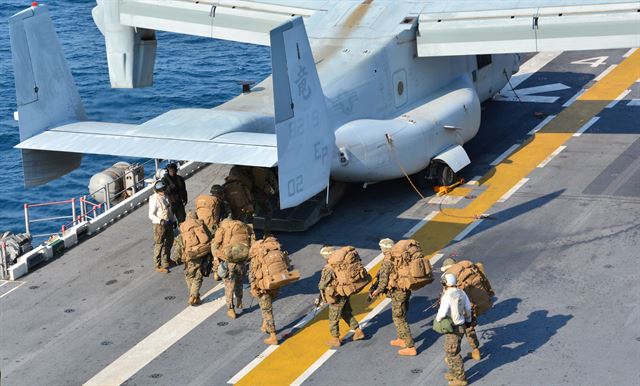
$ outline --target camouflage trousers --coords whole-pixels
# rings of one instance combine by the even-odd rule
[[[235,294],[236,306],[242,303],[243,293],[243,283],[245,271],[245,263],[233,263],[227,262],[228,270],[228,274],[226,278],[224,278],[225,294],[227,308],[231,309],[234,308],[234,296]]]
[[[203,276],[201,266],[202,268],[203,258],[200,258],[195,260],[189,261],[186,264],[184,269],[185,279],[189,293],[189,297],[195,297],[199,296],[199,292],[203,281]]]
[[[353,315],[349,297],[347,296],[336,296],[336,303],[328,305],[329,311],[329,328],[330,332],[333,337],[340,337],[339,326],[339,322],[341,318],[347,323],[352,330],[359,328],[359,324]]]
[[[477,325],[477,321],[475,316],[474,316],[471,323],[468,328],[467,326],[465,329],[465,334],[468,342],[471,349],[479,349],[479,343],[475,329]]]
[[[154,247],[153,252],[153,261],[156,269],[161,267],[168,268],[169,266],[169,258],[173,242],[173,230],[171,226],[167,224],[163,225],[159,224],[153,224]]]
[[[445,334],[444,348],[445,354],[445,362],[449,368],[449,372],[458,380],[465,380],[463,360],[460,354],[462,337],[464,333],[464,326],[454,326],[454,332]]]
[[[398,338],[404,340],[405,346],[409,348],[414,347],[414,341],[408,324],[406,318],[409,306],[409,300],[411,295],[411,291],[406,291],[395,289],[390,292],[392,312],[392,319],[397,332]]]
[[[259,306],[260,307],[264,324],[267,333],[271,334],[276,332],[275,324],[273,316],[273,312],[272,303],[273,299],[277,296],[277,291],[264,291],[263,293],[259,294],[258,298]]]

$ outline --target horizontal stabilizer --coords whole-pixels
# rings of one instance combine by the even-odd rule
[[[456,11],[455,7],[463,2],[451,2],[447,12],[427,12],[420,15],[417,41],[418,55],[423,57],[528,52],[576,50],[586,50],[640,47],[640,3],[636,2],[577,5],[556,5],[564,2],[546,2],[532,2],[531,8],[507,8],[512,3],[502,2],[502,8],[491,10]],[[477,2],[479,6],[483,6],[485,2]]]
[[[277,155],[275,134],[248,132],[229,132],[210,139],[179,137],[152,136],[136,134],[135,128],[141,126],[124,124],[97,122],[78,122],[53,129],[40,134],[20,143],[17,147],[23,149],[75,153],[86,153],[146,158],[183,159],[200,162],[267,167],[275,166],[277,162]]]

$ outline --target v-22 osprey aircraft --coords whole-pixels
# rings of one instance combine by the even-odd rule
[[[425,170],[442,184],[452,183],[455,174],[471,162],[462,146],[477,134],[481,117],[480,103],[498,93],[519,68],[519,52],[602,49],[640,46],[640,15],[638,2],[598,1],[508,0],[460,1],[432,0],[315,0],[98,0],[92,13],[96,24],[104,36],[111,86],[118,88],[152,87],[157,30],[271,46],[272,75],[250,90],[213,109],[188,108],[172,110],[139,125],[89,121],[86,116],[45,5],[33,6],[9,18],[16,87],[22,157],[26,187],[48,182],[78,167],[83,153],[170,159],[185,159],[202,162],[278,168],[280,208],[294,207],[329,187],[330,181],[371,182],[393,179]]]

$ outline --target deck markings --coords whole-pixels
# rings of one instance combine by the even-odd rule
[[[271,354],[272,352],[276,350],[279,345],[269,345],[266,349],[236,374],[226,383],[230,384],[234,384],[237,382],[254,368],[265,358]]]
[[[573,137],[578,137],[580,136],[586,131],[601,118],[597,117],[592,117],[589,121],[582,126],[574,133],[573,132]]]
[[[566,148],[566,146],[562,145],[564,146],[560,146],[546,158],[536,167],[538,168],[543,168],[556,156]]]
[[[217,292],[224,288],[224,284],[220,283],[203,296],[203,304],[197,307],[188,307],[182,311],[133,347],[85,383],[85,386],[93,385],[97,386],[120,385],[144,367],[222,307],[226,305],[224,295],[213,299],[209,299]]]
[[[638,48],[630,48],[623,56],[623,58],[627,58],[633,54],[637,49]]]
[[[479,175],[472,178],[472,179],[465,183],[467,184],[465,185],[478,186],[480,185],[480,181],[482,178],[482,176]]]
[[[607,108],[613,108],[618,102],[626,97],[631,91],[632,90],[628,89],[624,91],[613,100],[605,107]]]
[[[469,225],[461,232],[456,236],[453,239],[453,241],[460,241],[463,239],[477,227],[484,220],[480,219],[473,222]]]
[[[424,224],[432,220],[439,212],[440,211],[433,211],[423,219],[421,220],[416,224],[408,231],[402,236],[404,237],[409,237],[419,230]]]
[[[510,81],[511,85],[507,85],[499,92],[507,91],[511,91],[511,87],[516,88],[543,67],[559,56],[563,52],[559,51],[560,52],[542,52],[537,54],[521,65],[519,71],[511,77]]]
[[[513,194],[528,182],[529,178],[523,178],[510,189],[502,196],[496,201],[498,202],[504,202],[508,200]]]
[[[297,378],[291,383],[291,386],[297,386],[302,385],[302,383],[318,369],[334,354],[338,351],[334,349],[328,350],[322,355],[307,369]]]
[[[530,131],[529,130],[528,135],[532,135],[536,133],[542,129],[545,126],[553,119],[554,119],[556,115],[549,115],[537,125]]]
[[[612,64],[592,80],[595,82],[596,82],[602,79],[603,78],[617,66],[617,64]]]
[[[5,285],[16,285],[12,288],[10,288],[5,292],[1,294],[0,293],[0,298],[4,298],[5,297],[19,288],[23,286],[27,282],[23,281],[14,281],[2,280],[0,286],[1,288]]]
[[[489,164],[492,166],[495,166],[499,164],[505,159],[511,155],[520,145],[518,144],[514,144],[504,152],[500,155],[493,161]]]
[[[633,98],[635,99],[631,99],[627,104],[627,106],[640,106],[640,99]]]
[[[567,107],[574,103],[586,90],[587,89],[582,89],[579,91],[563,104],[562,103],[562,107]]]
[[[487,189],[465,208],[449,208],[435,216],[412,236],[421,243],[424,253],[431,256],[444,247],[457,235],[475,220],[474,216],[486,212],[500,198],[530,173],[550,154],[569,139],[576,130],[592,117],[596,116],[606,105],[638,78],[637,69],[640,64],[640,54],[635,53],[621,63],[600,81],[595,83],[570,106],[562,111],[511,156],[508,163],[500,162],[485,176]],[[243,385],[270,384],[290,384],[297,379],[327,351],[326,341],[330,338],[326,324],[327,310],[325,309],[303,329],[283,342],[276,350],[237,383]],[[366,287],[363,292],[352,296],[351,300],[354,316],[359,320],[366,316],[371,309],[380,303],[369,304],[366,300]],[[376,273],[378,266],[372,269],[372,274]],[[346,325],[341,323],[342,328],[347,329]]]

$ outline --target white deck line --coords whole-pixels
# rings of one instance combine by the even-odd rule
[[[580,136],[594,124],[601,118],[597,117],[593,117],[586,123],[575,133],[574,132],[573,137],[578,137]]]
[[[608,104],[605,108],[613,108],[618,102],[626,97],[631,91],[630,89],[627,89],[624,91]]]
[[[9,283],[9,281],[1,280],[0,287],[1,287]]]
[[[510,81],[511,85],[507,84],[500,92],[507,91],[511,91],[511,86],[515,89],[516,88],[543,67],[560,55],[563,52],[540,52],[521,65],[519,71],[511,77]]]
[[[514,144],[508,149],[495,159],[494,161],[490,163],[491,166],[495,166],[497,165],[512,154],[520,145],[521,144]]]
[[[212,301],[206,301],[207,298],[224,287],[222,282],[202,296],[205,302],[197,307],[188,307],[145,338],[85,383],[85,386],[94,385],[98,386],[119,385],[123,383],[170,347],[214,313],[226,304],[224,295]]]
[[[9,290],[1,295],[0,294],[0,298],[2,298],[8,295],[12,292],[16,290],[25,284],[27,282],[19,282],[19,284],[15,287]]]
[[[510,198],[513,194],[525,184],[528,182],[529,178],[522,178],[521,180],[508,191],[499,199],[498,198],[497,202],[504,202]]]
[[[587,89],[581,89],[561,106],[563,107],[567,107],[574,103],[586,90]]]
[[[328,350],[319,358],[308,368],[297,378],[291,383],[291,386],[298,386],[300,385],[319,368],[334,354],[335,354],[337,350],[333,349]]]
[[[623,56],[623,58],[627,58],[633,54],[637,49],[638,48],[632,48],[628,50]]]
[[[472,179],[467,182],[466,181],[466,185],[479,186],[479,182],[482,177],[483,176],[479,175],[472,178]]]
[[[617,67],[617,64],[612,64],[592,80],[596,82],[599,81],[603,78],[616,67]]]
[[[551,160],[566,148],[566,146],[560,146],[546,158],[536,167],[538,168],[542,168],[546,166]]]
[[[439,211],[433,211],[423,219],[421,220],[416,224],[408,231],[402,236],[404,237],[409,237],[415,234],[422,226],[433,219],[436,215],[440,213]]]
[[[280,346],[278,345],[270,345],[260,354],[230,379],[227,383],[230,384],[235,384],[252,370],[260,363],[274,351]]]
[[[433,256],[432,257],[429,261],[432,267],[445,255],[441,253],[438,253]]]
[[[537,125],[530,131],[529,130],[528,135],[532,135],[538,132],[552,120],[557,116],[555,115],[549,115]]]
[[[470,224],[461,232],[456,236],[453,239],[453,241],[460,241],[463,239],[484,220],[480,219],[475,221]]]
[[[627,106],[640,106],[640,99],[633,98],[635,99],[631,99],[627,104]]]

